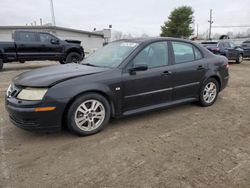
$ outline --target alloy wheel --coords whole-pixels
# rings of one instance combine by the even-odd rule
[[[211,82],[209,82],[205,87],[203,93],[203,97],[204,101],[208,104],[212,103],[215,99],[217,94],[217,87],[215,83]]]
[[[75,113],[75,122],[78,127],[79,128],[84,131],[92,131],[98,128],[103,122],[105,118],[106,112],[104,106],[100,101],[93,99],[85,101],[77,108],[77,109]]]

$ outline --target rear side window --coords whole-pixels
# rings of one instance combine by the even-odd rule
[[[178,64],[182,63],[189,62],[197,60],[204,58],[203,57],[199,49],[193,45],[185,42],[172,42],[173,50],[174,51],[175,63]]]
[[[195,54],[195,60],[198,60],[203,58],[202,54],[201,54],[200,50],[199,50],[195,47],[193,47]]]
[[[38,41],[37,34],[38,33],[28,32],[20,32],[19,34],[18,41],[27,42],[37,42]]]

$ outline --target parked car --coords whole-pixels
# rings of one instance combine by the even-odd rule
[[[18,61],[22,63],[26,61],[41,60],[53,60],[58,61],[63,64],[66,63],[77,62],[81,61],[84,57],[84,51],[80,44],[80,41],[70,40],[61,40],[55,36],[49,33],[43,32],[19,31],[15,31],[13,35],[14,42],[0,42],[0,71],[3,67],[3,63]]]
[[[221,40],[219,41],[215,42],[211,41],[205,42],[200,43],[209,50],[215,54],[222,55],[228,58],[228,60],[233,60],[237,61],[235,62],[240,64],[243,61],[244,51],[240,46],[236,46],[233,42],[226,40]]]
[[[16,126],[29,130],[59,130],[64,123],[73,132],[80,135],[88,135],[96,133],[105,127],[108,123],[110,118],[126,116],[175,105],[189,102],[198,101],[203,106],[211,106],[216,100],[219,92],[223,90],[226,86],[229,78],[227,58],[215,55],[199,45],[186,40],[171,38],[151,38],[147,39],[140,39],[122,40],[113,42],[98,50],[79,64],[57,65],[38,69],[23,73],[15,78],[7,90],[6,99],[6,107],[9,113],[10,119]]]
[[[244,57],[250,58],[250,41],[248,40],[246,41],[244,41],[241,45],[242,49],[243,47],[244,53]]]

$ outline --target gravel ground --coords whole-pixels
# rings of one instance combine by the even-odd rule
[[[250,74],[250,61],[246,61],[241,64],[230,64],[230,84],[220,95],[217,102],[211,107],[203,108],[195,104],[185,105],[136,116],[112,121],[106,129],[98,134],[87,137],[77,137],[65,131],[52,134],[37,134],[24,131],[12,125],[4,108],[4,99],[5,91],[10,82],[11,78],[22,72],[35,68],[58,63],[54,62],[36,62],[21,64],[5,64],[4,72],[0,72],[0,150],[1,154],[0,171],[0,187],[117,187],[217,187],[250,187]]]

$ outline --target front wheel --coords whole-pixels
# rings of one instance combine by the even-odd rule
[[[80,54],[75,52],[72,52],[67,55],[65,63],[80,63],[82,59],[82,58]]]
[[[241,53],[236,61],[237,64],[238,62],[238,64],[242,63],[243,59],[243,55]]]
[[[213,105],[217,98],[219,90],[219,85],[217,80],[213,78],[209,78],[203,85],[200,92],[200,104],[205,107]]]
[[[67,124],[69,129],[73,132],[81,136],[85,136],[94,134],[102,130],[109,121],[111,113],[109,102],[106,99],[106,98],[101,95],[94,93],[88,93],[90,94],[85,94],[77,98],[72,104],[69,109],[67,116]]]

